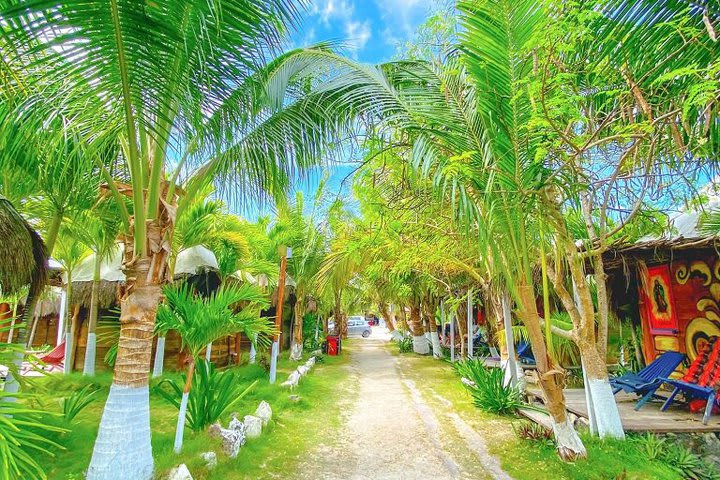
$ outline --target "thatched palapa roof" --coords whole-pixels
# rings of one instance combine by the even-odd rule
[[[621,266],[626,269],[638,259],[661,261],[670,260],[682,251],[691,249],[720,247],[720,237],[703,233],[699,229],[702,216],[705,212],[720,208],[720,196],[713,196],[703,208],[696,208],[677,213],[669,218],[669,228],[663,234],[658,236],[653,235],[645,236],[633,244],[621,243],[616,245],[603,255],[607,268],[616,268]]]
[[[122,263],[124,247],[120,242],[113,251],[102,263],[100,269],[100,279],[98,304],[100,308],[108,308],[117,303],[119,287],[125,283],[126,278],[122,268]],[[91,297],[95,260],[97,255],[93,254],[86,258],[73,269],[71,278],[72,282],[71,303],[76,304],[89,308],[91,301]],[[66,275],[63,281],[67,282]]]
[[[22,287],[29,285],[33,296],[39,294],[47,281],[48,263],[48,257],[46,248],[40,236],[19,213],[8,199],[0,196],[0,246],[0,287],[3,293],[10,294],[17,292]]]

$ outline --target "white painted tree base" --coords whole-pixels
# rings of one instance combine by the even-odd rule
[[[160,336],[157,340],[155,356],[152,377],[154,378],[161,377],[163,373],[164,365],[165,341],[166,340],[164,336]]]
[[[187,406],[189,396],[189,392],[183,392],[180,406],[178,416],[178,420],[176,426],[176,431],[174,445],[174,451],[177,455],[181,452],[183,441],[185,420],[186,416]]]
[[[436,330],[430,333],[432,348],[433,358],[442,358],[442,353],[440,344],[439,335]]]
[[[112,384],[103,413],[89,468],[87,472],[87,480],[149,480],[153,478],[153,462],[151,440],[149,405],[149,386],[137,387],[129,387]]]
[[[278,357],[279,345],[277,341],[272,343],[271,354],[271,362],[269,376],[269,383],[274,384],[276,380],[277,372],[277,361]]]
[[[70,359],[73,345],[72,344],[72,335],[66,335],[65,349],[64,353],[63,374],[67,375],[71,373],[72,367],[69,360]]]
[[[295,361],[300,361],[302,360],[303,348],[302,344],[297,343],[293,341],[292,346],[291,344],[290,360]]]
[[[624,439],[625,435],[617,405],[609,381],[600,379],[590,379],[585,382],[590,395],[590,405],[587,406],[594,412],[594,418],[598,434],[600,438],[611,438]]]
[[[564,423],[558,423],[552,420],[553,430],[557,448],[563,458],[573,457],[585,457],[587,454],[585,447],[570,420],[567,417]]]
[[[430,354],[430,350],[428,342],[424,335],[418,336],[413,336],[413,349],[414,353],[426,355],[425,354]]]
[[[399,341],[403,339],[403,335],[397,330],[393,330],[391,333],[391,336],[392,340],[397,341]]]
[[[84,362],[83,375],[94,376],[95,372],[96,348],[96,333],[88,333],[86,350]]]

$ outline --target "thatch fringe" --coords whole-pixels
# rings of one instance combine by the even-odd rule
[[[99,308],[106,309],[115,306],[119,303],[119,289],[124,282],[117,282],[100,280],[99,285]],[[82,282],[72,282],[71,304],[78,304],[82,307],[89,308],[91,303],[92,287],[93,281],[84,281]]]
[[[0,285],[4,294],[11,294],[16,292],[24,286],[30,285],[30,296],[39,295],[47,282],[48,274],[48,257],[47,250],[40,236],[25,220],[8,200],[0,195],[0,237],[3,241],[0,245]]]

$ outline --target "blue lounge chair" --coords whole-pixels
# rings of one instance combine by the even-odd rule
[[[516,346],[516,352],[521,362],[525,364],[531,364],[531,365],[536,363],[532,350],[531,346],[529,342],[519,342]]]
[[[661,398],[655,394],[657,390],[666,380],[664,379],[669,376],[682,362],[685,355],[679,352],[669,351],[662,354],[643,369],[636,373],[629,372],[619,377],[610,378],[610,382],[613,389],[613,393],[616,394],[622,390],[629,393],[633,393],[642,396],[635,406],[636,411],[640,409],[645,403],[654,397]]]
[[[712,388],[686,382],[681,380],[677,380],[666,378],[660,379],[665,383],[671,384],[675,389],[662,406],[661,411],[665,411],[672,403],[676,395],[681,391],[685,394],[686,398],[700,398],[706,401],[706,406],[703,418],[703,424],[707,424],[709,420],[716,397],[716,391]]]

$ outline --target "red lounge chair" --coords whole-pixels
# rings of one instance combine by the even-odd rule
[[[62,342],[52,350],[46,354],[37,358],[46,365],[54,367],[58,367],[62,365],[64,361],[65,349],[65,342]]]
[[[668,378],[661,378],[661,380],[673,386],[674,390],[661,409],[664,412],[673,402],[678,393],[683,392],[688,402],[698,398],[706,403],[703,419],[703,424],[707,424],[716,400],[716,393],[715,389],[720,383],[720,370],[717,366],[720,361],[720,342],[717,337],[713,337],[704,351],[700,353],[681,380],[676,380]]]

